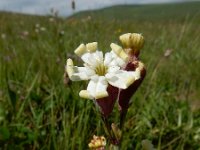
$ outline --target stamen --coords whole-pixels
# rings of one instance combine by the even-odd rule
[[[107,72],[108,67],[103,64],[98,64],[95,69],[96,74],[98,74],[100,76],[104,76]]]

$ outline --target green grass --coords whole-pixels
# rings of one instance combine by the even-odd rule
[[[99,49],[106,51],[110,50],[109,46],[111,42],[119,43],[118,36],[127,32],[137,32],[142,33],[145,38],[146,43],[141,52],[141,59],[146,65],[147,71],[147,75],[143,83],[132,99],[132,104],[128,112],[125,128],[122,149],[126,150],[141,149],[141,140],[146,139],[151,140],[157,149],[198,150],[200,146],[200,112],[199,108],[200,102],[200,82],[199,77],[200,67],[200,38],[199,34],[200,30],[200,19],[199,2],[193,3],[155,5],[133,6],[118,6],[91,12],[79,13],[66,19],[62,18],[55,18],[54,22],[50,22],[48,17],[43,17],[6,13],[4,12],[0,13],[0,96],[0,149],[67,149],[71,150],[76,149],[88,149],[87,145],[93,134],[105,135],[100,118],[92,101],[81,99],[78,95],[79,91],[87,87],[85,82],[74,82],[68,85],[64,85],[63,78],[65,62],[68,57],[72,57],[76,60],[76,64],[82,65],[77,58],[73,55],[73,51],[80,43],[84,42],[99,41]],[[45,31],[35,32],[36,24],[40,24],[40,27],[46,27]],[[164,56],[165,51],[169,49],[172,51],[169,57]],[[117,107],[114,109],[113,116],[118,115]],[[66,32],[61,35],[61,31]],[[25,35],[26,30],[29,34]]]

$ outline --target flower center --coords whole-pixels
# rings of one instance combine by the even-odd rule
[[[107,73],[108,67],[101,63],[102,64],[98,64],[95,69],[95,73],[99,75],[99,76],[103,76]]]

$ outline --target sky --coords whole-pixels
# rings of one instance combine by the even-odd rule
[[[75,12],[86,10],[96,9],[120,4],[139,4],[158,3],[164,3],[180,1],[185,1],[183,0],[75,0],[76,8],[75,10],[72,10],[71,4],[72,0],[0,0],[0,11],[9,11],[22,13],[43,15],[50,14],[50,10],[53,9],[57,11],[58,11],[60,16],[68,16]]]

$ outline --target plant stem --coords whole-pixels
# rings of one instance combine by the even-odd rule
[[[123,129],[125,118],[126,118],[127,110],[123,111],[125,110],[121,111],[120,116],[120,126],[119,126],[121,130]]]
[[[112,144],[113,142],[114,141],[115,141],[113,136],[111,132],[111,130],[112,132],[111,127],[107,118],[103,116],[100,118],[102,118],[104,125],[105,130],[109,137],[111,141]]]

